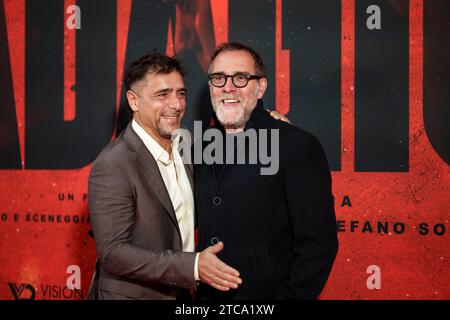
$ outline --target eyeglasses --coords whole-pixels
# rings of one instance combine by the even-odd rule
[[[233,85],[238,88],[242,88],[246,86],[250,80],[265,78],[262,76],[252,75],[241,73],[237,73],[233,75],[226,75],[222,73],[215,73],[208,75],[211,84],[216,87],[224,87],[228,79],[229,76],[232,80]]]

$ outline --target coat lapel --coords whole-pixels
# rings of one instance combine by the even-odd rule
[[[190,184],[193,195],[194,203],[194,229],[198,228],[197,227],[198,218],[197,217],[197,212],[195,204],[195,197],[194,190],[195,192],[194,185],[194,168],[193,164],[184,163],[185,170]]]
[[[131,121],[124,132],[124,139],[127,141],[137,154],[137,158],[140,168],[139,168],[151,192],[153,192],[166,210],[167,213],[173,222],[181,239],[181,233],[179,229],[178,223],[174,209],[171,200],[164,183],[156,161],[139,137],[134,131],[131,126]]]
[[[191,164],[184,163],[185,170],[189,180],[192,191],[194,191],[193,171],[193,165]]]

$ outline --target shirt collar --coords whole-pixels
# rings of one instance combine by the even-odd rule
[[[169,165],[172,161],[170,158],[169,153],[160,146],[134,119],[132,121],[132,128],[141,139],[154,158],[155,160],[159,161],[165,165]],[[172,140],[172,150],[175,150],[178,146],[180,135],[176,134]]]

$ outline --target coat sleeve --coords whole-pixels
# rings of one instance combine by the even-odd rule
[[[302,135],[298,134],[289,138],[289,152],[285,169],[284,175],[288,209],[293,231],[293,247],[294,259],[290,267],[289,276],[278,288],[275,297],[281,299],[316,299],[322,290],[331,271],[338,247],[336,223],[332,194],[331,176],[326,156],[319,141],[313,136],[308,134]]]
[[[108,159],[101,159],[94,162],[89,178],[89,188],[88,192],[89,206],[89,214],[96,243],[99,260],[104,270],[109,273],[144,285],[157,282],[162,284],[179,287],[192,288],[196,286],[194,276],[195,253],[167,250],[151,250],[140,247],[132,243],[132,232],[135,221],[135,196],[132,185],[128,180],[119,165]]]

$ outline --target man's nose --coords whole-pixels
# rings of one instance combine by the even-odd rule
[[[227,92],[232,92],[236,90],[236,87],[234,85],[231,77],[227,77],[226,80],[226,82],[223,88],[224,91]]]
[[[175,109],[173,110],[180,111],[182,108],[182,104],[180,98],[179,98],[176,96],[172,98],[170,102],[170,108]]]

